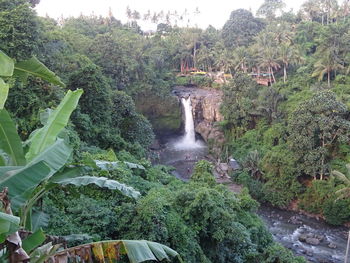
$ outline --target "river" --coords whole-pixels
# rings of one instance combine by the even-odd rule
[[[294,212],[281,210],[267,206],[261,206],[257,213],[262,219],[273,236],[275,241],[280,243],[291,250],[297,255],[304,256],[309,262],[326,263],[340,263],[344,262],[344,258],[346,246],[347,229],[342,227],[333,227],[323,222]],[[193,171],[194,164],[199,160],[203,159],[207,159],[208,151],[207,147],[203,140],[195,135],[190,97],[182,99],[182,104],[184,108],[185,120],[185,133],[182,135],[175,135],[170,138],[169,137],[161,139],[162,149],[160,150],[159,163],[176,167],[173,173],[180,180],[188,181]]]

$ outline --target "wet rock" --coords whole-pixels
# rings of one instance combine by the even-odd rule
[[[313,257],[313,252],[309,250],[307,250],[306,253],[307,256],[312,257]]]
[[[307,236],[306,234],[301,234],[298,238],[299,241],[302,242],[306,242]]]
[[[317,235],[316,233],[313,237],[317,239],[321,242],[326,238],[322,235]]]
[[[320,240],[316,238],[313,238],[307,237],[305,240],[306,243],[312,245],[316,246],[320,244]]]
[[[338,247],[333,243],[329,242],[328,247],[332,249],[336,249]]]
[[[330,259],[321,258],[317,258],[317,261],[315,262],[322,263],[334,263],[334,261]]]
[[[298,216],[293,216],[287,221],[290,223],[296,225],[302,225],[303,223]]]

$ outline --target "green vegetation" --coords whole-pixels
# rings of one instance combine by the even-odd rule
[[[260,201],[284,208],[297,204],[299,209],[324,216],[328,223],[339,225],[350,221],[349,176],[346,164],[350,162],[350,93],[349,89],[350,47],[350,20],[347,6],[323,5],[324,9],[318,9],[320,0],[308,0],[297,14],[283,12],[283,1],[266,0],[259,9],[257,18],[247,10],[234,10],[221,31],[210,26],[205,30],[190,27],[182,28],[171,24],[171,19],[159,23],[157,32],[147,36],[136,23],[141,15],[128,9],[128,15],[135,20],[124,25],[111,14],[107,17],[87,16],[63,19],[60,23],[50,18],[37,17],[33,9],[37,0],[2,0],[0,4],[0,187],[0,244],[5,242],[9,250],[1,252],[1,260],[7,257],[12,262],[21,262],[31,257],[32,262],[40,262],[50,256],[69,258],[69,250],[58,252],[58,246],[48,243],[44,245],[45,235],[62,235],[75,250],[88,242],[86,258],[95,261],[110,257],[122,261],[139,262],[172,258],[176,261],[197,262],[267,263],[271,262],[292,263],[306,262],[274,242],[256,211]],[[149,148],[157,134],[165,134],[180,130],[181,114],[177,99],[170,93],[173,85],[189,85],[221,89],[223,96],[221,111],[225,119],[220,124],[226,138],[221,160],[231,155],[238,159],[243,169],[231,177],[245,186],[240,194],[233,193],[225,186],[216,184],[211,163],[201,160],[196,165],[191,180],[185,183],[171,175],[171,167],[151,164]],[[20,228],[32,231],[21,247],[17,233]],[[258,85],[256,77],[268,82],[269,86]]]
[[[323,216],[331,224],[339,225],[350,221],[350,208],[348,200],[339,198],[337,194],[346,193],[346,175],[334,179],[331,175],[333,169],[346,173],[345,167],[349,160],[350,118],[348,88],[349,59],[350,49],[347,38],[350,33],[349,14],[345,11],[348,5],[340,6],[333,1],[334,5],[325,5],[324,10],[319,6],[326,2],[313,0],[305,2],[297,15],[280,11],[283,7],[283,2],[266,0],[257,12],[260,18],[256,18],[247,11],[237,10],[232,13],[222,32],[231,56],[230,70],[234,78],[223,86],[223,103],[220,110],[226,119],[221,123],[227,140],[224,159],[231,154],[241,162],[243,170],[233,175],[233,179],[249,188],[252,195],[259,200],[283,208],[297,207],[308,212]],[[255,77],[270,82],[269,86],[258,85],[246,72],[264,72],[265,76]],[[235,21],[240,19],[249,21],[246,26]],[[241,27],[246,29],[247,34],[238,34]]]

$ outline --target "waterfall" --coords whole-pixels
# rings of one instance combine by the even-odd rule
[[[183,98],[181,100],[182,104],[184,108],[185,118],[185,133],[183,137],[175,144],[175,147],[179,149],[191,149],[203,147],[203,145],[200,141],[196,141],[195,135],[194,122],[192,111],[191,99],[189,96],[187,99]]]

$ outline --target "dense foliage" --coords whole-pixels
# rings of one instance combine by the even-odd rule
[[[340,6],[334,1],[323,9],[317,5],[322,5],[323,1],[306,1],[297,14],[283,12],[283,2],[266,0],[257,13],[261,20],[242,10],[233,11],[222,32],[224,41],[242,27],[251,33],[249,41],[238,43],[242,39],[237,37],[229,41],[231,45],[226,45],[231,52],[231,61],[228,60],[230,70],[233,74],[233,78],[223,86],[223,100],[221,111],[225,119],[221,124],[225,133],[227,141],[224,159],[230,155],[235,156],[242,164],[244,170],[233,175],[234,180],[249,187],[253,196],[259,200],[283,208],[297,208],[323,216],[330,224],[342,224],[349,221],[350,206],[346,198],[340,196],[339,189],[346,189],[340,179],[333,180],[331,174],[334,169],[346,173],[345,165],[350,161],[350,137],[349,84],[350,48],[348,39],[350,32],[348,2]],[[242,20],[247,20],[246,26],[234,21],[238,13],[242,13]],[[252,27],[254,22],[263,21],[264,27]],[[255,84],[262,79],[268,82],[268,86]],[[228,30],[232,23],[238,27],[233,30]],[[251,77],[245,72],[252,72]],[[258,75],[261,71],[266,75]],[[242,38],[249,36],[241,34]]]
[[[152,167],[149,162],[141,161],[146,170],[131,170],[127,167],[121,167],[107,172],[103,172],[103,176],[120,181],[132,186],[143,194],[142,198],[133,202],[117,193],[106,190],[102,191],[92,187],[86,187],[78,190],[72,187],[53,192],[44,201],[44,211],[52,216],[46,230],[50,233],[68,236],[73,233],[80,234],[80,238],[88,240],[113,239],[117,238],[130,239],[148,239],[167,245],[178,251],[186,262],[272,262],[271,258],[285,262],[305,262],[300,258],[295,258],[283,248],[273,243],[271,234],[268,233],[262,221],[254,214],[259,204],[245,192],[238,196],[229,191],[225,186],[215,185],[214,177],[210,172],[212,168],[210,164],[204,161],[198,162],[195,169],[196,177],[189,183],[185,183],[171,176],[166,167],[160,166]],[[109,159],[107,152],[100,152],[90,157]],[[63,197],[68,193],[75,198],[68,200]],[[116,157],[121,160],[125,154],[117,154]],[[79,242],[78,235],[74,242]]]
[[[247,188],[255,199],[284,208],[296,203],[300,209],[323,215],[330,224],[341,224],[350,220],[350,202],[345,197],[350,187],[344,177],[331,177],[333,169],[348,176],[345,165],[350,162],[350,111],[349,71],[350,63],[350,20],[347,6],[329,5],[324,9],[318,9],[318,0],[310,0],[304,4],[298,14],[283,12],[283,2],[266,0],[259,9],[257,18],[247,10],[234,10],[221,31],[211,26],[204,30],[190,27],[182,28],[168,22],[159,24],[157,32],[150,35],[144,33],[135,22],[123,24],[110,13],[108,17],[84,16],[57,21],[36,16],[32,8],[38,1],[16,0],[1,0],[0,5],[0,50],[19,61],[35,56],[60,76],[67,86],[49,82],[36,77],[23,78],[23,74],[1,76],[0,88],[11,87],[5,107],[8,111],[6,121],[12,115],[17,124],[10,127],[18,132],[17,143],[30,161],[50,143],[40,139],[40,133],[32,133],[36,129],[45,126],[52,109],[59,108],[59,103],[68,89],[84,91],[76,110],[64,120],[65,131],[57,130],[54,139],[65,144],[68,150],[61,150],[67,155],[62,165],[55,170],[58,174],[74,168],[89,167],[83,174],[93,177],[94,186],[74,182],[80,189],[66,183],[39,196],[33,211],[48,234],[65,236],[73,244],[104,239],[146,239],[162,243],[176,249],[187,262],[305,262],[274,242],[256,213],[258,203],[250,197]],[[182,122],[177,100],[171,94],[171,86],[177,84],[217,88],[223,91],[222,113],[225,120],[220,124],[227,139],[221,157],[235,156],[244,168],[233,175],[234,180],[247,186],[240,195],[230,192],[225,186],[216,184],[211,163],[204,161],[197,162],[191,181],[185,183],[171,176],[169,167],[152,165],[147,159],[148,148],[154,139],[154,132],[165,133],[178,130]],[[120,182],[133,187],[142,194],[136,201],[123,195],[113,187],[98,189],[95,176],[105,182]],[[271,85],[267,86],[258,85],[253,75],[263,72]],[[1,151],[1,165],[12,165],[9,158]],[[202,71],[196,74],[188,74],[192,67]],[[218,71],[222,77],[221,82],[214,77]],[[53,161],[54,156],[43,156]]]

